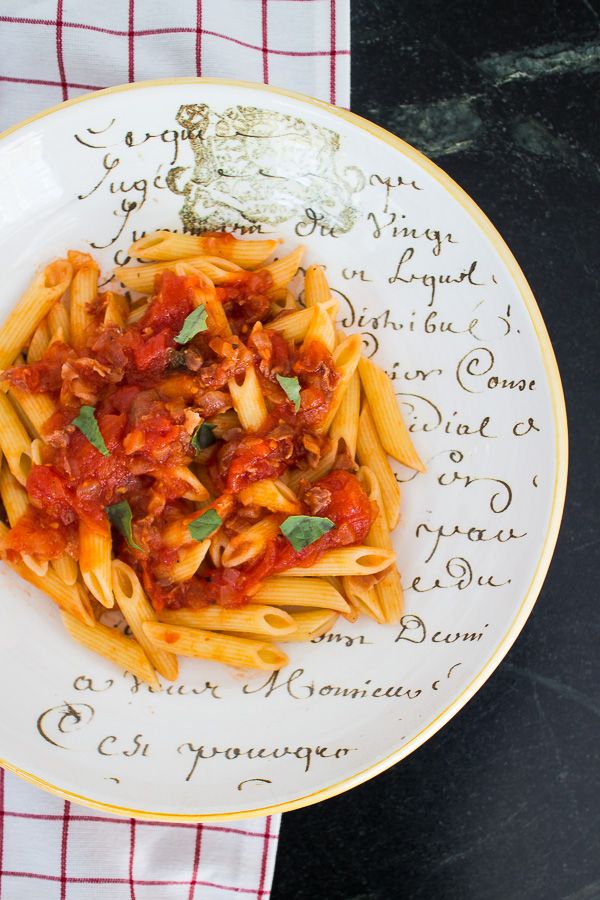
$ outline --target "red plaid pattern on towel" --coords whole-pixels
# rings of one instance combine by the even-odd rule
[[[230,77],[293,89],[342,106],[349,106],[350,0],[178,0],[169,4],[152,0],[104,0],[100,3],[83,3],[79,0],[7,0],[0,4],[0,26],[2,53],[0,60],[0,130],[55,104],[86,92],[121,83],[167,77],[196,76]]]
[[[144,821],[117,817],[84,809],[44,793],[0,769],[0,898],[6,900],[168,900],[267,900],[275,863],[280,816],[218,824],[184,824]]]
[[[169,4],[151,0],[104,0],[100,3],[60,0],[5,0],[0,5],[0,130],[53,105],[86,92],[129,81],[182,76],[215,76],[262,82],[296,90],[342,106],[349,106],[350,0],[178,0]],[[92,812],[46,794],[0,768],[0,900],[204,900],[263,899],[269,896],[275,862],[280,816],[221,825],[202,825],[136,821]]]

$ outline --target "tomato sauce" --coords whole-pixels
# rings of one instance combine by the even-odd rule
[[[260,323],[270,315],[271,275],[266,271],[234,273],[217,291],[235,335],[226,338],[206,331],[193,337],[182,349],[175,339],[185,320],[197,305],[201,282],[194,276],[179,276],[167,270],[157,277],[155,293],[140,321],[126,328],[98,325],[80,352],[61,342],[54,343],[38,362],[7,370],[2,378],[20,390],[51,395],[58,408],[43,427],[42,463],[32,467],[27,484],[30,508],[10,532],[7,547],[10,554],[33,552],[42,559],[54,559],[66,552],[76,557],[79,521],[98,528],[106,526],[106,507],[126,499],[133,514],[133,537],[143,550],[133,550],[115,530],[116,552],[136,568],[156,608],[200,607],[214,602],[227,608],[243,605],[263,578],[294,566],[310,566],[325,550],[365,540],[374,512],[356,477],[345,471],[335,471],[305,489],[300,499],[306,514],[330,517],[336,527],[308,547],[296,552],[281,534],[268,544],[261,558],[238,568],[213,568],[207,558],[194,578],[178,585],[168,581],[168,571],[176,559],[177,550],[162,544],[163,530],[176,518],[191,516],[199,507],[184,497],[189,488],[181,473],[196,457],[190,440],[199,423],[233,409],[227,381],[254,365],[270,411],[262,430],[246,434],[237,426],[225,428],[227,440],[217,439],[211,450],[203,451],[202,476],[216,498],[209,505],[221,511],[225,533],[232,537],[262,513],[237,505],[236,494],[254,481],[279,477],[291,466],[310,467],[326,445],[318,429],[328,411],[339,380],[330,352],[318,341],[297,347]],[[90,405],[108,452],[106,456],[72,423],[83,405]],[[277,375],[298,379],[301,406],[297,411],[278,381]],[[217,235],[213,240],[222,242],[230,236]]]

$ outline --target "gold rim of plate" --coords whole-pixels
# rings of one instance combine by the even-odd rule
[[[416,750],[448,722],[474,695],[500,664],[518,636],[530,614],[540,592],[551,561],[558,535],[565,501],[568,465],[568,430],[565,402],[559,370],[547,330],[533,293],[515,258],[498,231],[472,198],[439,167],[411,145],[379,126],[351,112],[299,93],[250,82],[216,78],[169,78],[125,84],[86,94],[58,104],[24,120],[0,134],[0,141],[28,125],[64,108],[93,100],[98,96],[155,87],[183,84],[207,84],[257,90],[295,100],[324,111],[356,127],[395,149],[418,165],[437,181],[469,215],[499,254],[520,294],[532,322],[542,357],[549,388],[554,421],[556,461],[551,512],[543,545],[530,584],[510,626],[481,670],[455,699],[411,740],[379,761],[355,774],[318,791],[277,804],[239,812],[175,814],[128,808],[102,802],[60,788],[24,770],[0,756],[0,765],[34,785],[65,799],[99,810],[129,817],[177,822],[215,822],[269,815],[304,807],[330,798],[355,787],[386,770]]]

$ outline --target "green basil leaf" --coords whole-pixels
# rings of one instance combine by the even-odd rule
[[[335,527],[335,523],[328,518],[313,516],[301,516],[289,516],[280,526],[280,530],[284,535],[292,546],[294,550],[299,551],[313,543],[326,533]]]
[[[128,501],[125,500],[107,507],[106,512],[110,522],[123,536],[131,548],[141,551],[144,550],[133,540],[132,525],[132,512]]]
[[[207,330],[207,311],[202,303],[187,316],[178,335],[175,337],[175,341],[180,344],[184,344],[188,342],[197,334]]]
[[[79,415],[71,421],[84,435],[89,442],[100,452],[105,456],[109,456],[110,452],[107,448],[99,427],[95,418],[95,410],[94,406],[84,405],[80,407]]]
[[[297,377],[286,377],[278,374],[276,377],[278,382],[288,398],[293,404],[296,412],[298,412],[300,408],[300,385]]]
[[[215,437],[213,433],[215,426],[202,422],[193,432],[191,439],[191,446],[196,452],[200,452],[215,443]]]
[[[197,541],[202,541],[216,530],[222,524],[222,520],[218,514],[214,509],[210,509],[188,524],[188,530],[192,538]]]

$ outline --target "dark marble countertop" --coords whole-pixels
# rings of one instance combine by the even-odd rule
[[[564,383],[570,427],[571,455],[569,487],[563,525],[554,560],[534,612],[505,661],[461,713],[408,759],[361,787],[319,805],[284,815],[272,900],[597,900],[600,896],[600,631],[598,511],[600,507],[598,365],[600,357],[598,228],[600,203],[600,7],[597,0],[479,0],[475,4],[459,0],[352,0],[352,110],[398,134],[433,158],[474,198],[502,233],[531,283],[552,339]]]

